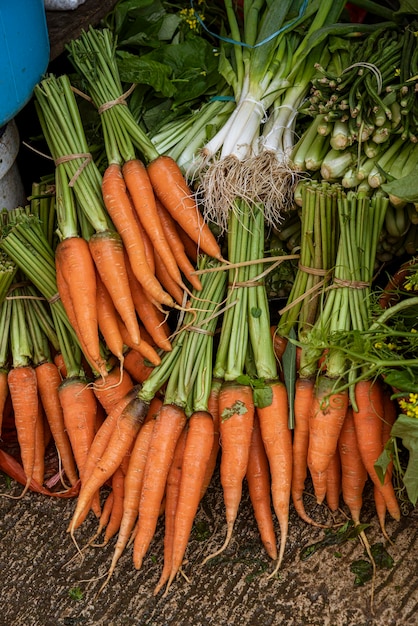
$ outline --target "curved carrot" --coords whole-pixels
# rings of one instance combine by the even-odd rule
[[[63,280],[67,286],[77,325],[74,329],[80,336],[87,351],[86,357],[92,359],[92,364],[100,373],[104,372],[104,363],[100,353],[97,314],[96,287],[96,274],[94,265],[87,241],[80,237],[72,237],[62,241],[57,245],[55,253],[55,261]]]
[[[119,234],[107,231],[93,234],[90,238],[88,243],[90,251],[99,275],[110,296],[115,307],[125,324],[134,342],[140,342],[140,335],[138,323],[130,289],[127,272],[125,265],[125,256],[123,244]]]
[[[196,274],[194,274],[195,268],[190,261],[185,251],[183,242],[179,235],[175,221],[157,198],[156,203],[156,207],[166,239],[172,251],[178,266],[193,288],[199,291],[203,288],[200,280]]]
[[[277,544],[272,514],[271,503],[271,490],[269,465],[262,438],[258,417],[256,413],[253,429],[250,452],[246,476],[251,501],[261,540],[267,553],[272,560],[277,560]]]
[[[257,409],[263,442],[269,463],[271,478],[271,488],[273,507],[280,526],[280,545],[277,563],[273,571],[269,576],[273,576],[281,565],[283,558],[288,534],[289,508],[291,493],[292,469],[292,439],[291,432],[288,426],[288,398],[286,388],[282,382],[278,381],[271,384],[272,396],[272,401],[270,405]]]
[[[175,522],[179,496],[183,462],[188,430],[187,425],[181,433],[176,446],[173,459],[167,477],[165,496],[164,519],[164,547],[163,568],[158,582],[152,594],[156,596],[163,586],[169,579],[172,567],[172,563],[174,544]]]
[[[399,506],[393,486],[390,473],[386,472],[383,486],[380,481],[374,466],[383,449],[382,436],[383,417],[384,413],[381,387],[378,381],[367,380],[356,383],[355,390],[355,395],[357,410],[353,412],[358,444],[361,456],[367,472],[374,484],[382,494],[385,500],[388,512],[395,520],[399,521],[401,516]]]
[[[156,419],[146,464],[143,484],[139,507],[138,522],[138,527],[134,541],[133,554],[134,565],[136,569],[140,569],[143,559],[154,535],[158,519],[160,507],[163,499],[168,472],[172,462],[177,441],[186,423],[186,417],[183,409],[175,405],[169,404],[163,404]]]
[[[179,237],[183,244],[185,252],[187,256],[194,265],[196,265],[198,260],[198,245],[192,239],[184,230],[178,223],[175,223],[176,229]]]
[[[37,366],[35,370],[39,395],[49,424],[54,441],[60,457],[60,461],[65,472],[72,486],[76,485],[78,481],[78,476],[71,444],[65,427],[63,410],[60,402],[58,389],[62,381],[58,368],[53,362],[44,362]]]
[[[160,216],[157,209],[154,191],[145,166],[139,159],[132,159],[124,163],[122,169],[122,173],[130,196],[140,221],[144,229],[147,233],[155,249],[163,260],[169,274],[174,281],[183,288],[183,283],[179,267],[168,241],[162,225]]]
[[[310,471],[318,504],[323,502],[326,492],[326,470],[337,448],[338,440],[348,407],[348,391],[334,392],[335,381],[322,374],[317,381],[309,424],[308,466]]]
[[[158,354],[153,346],[145,340],[141,338],[139,344],[134,342],[128,332],[123,322],[119,316],[117,316],[119,330],[123,339],[125,345],[138,351],[154,365],[159,365],[161,362],[161,358]]]
[[[95,395],[107,414],[111,412],[118,402],[124,398],[133,388],[134,384],[128,372],[124,369],[121,370],[119,367],[114,367],[108,374],[105,380],[101,382],[99,381],[95,384],[93,389]]]
[[[174,302],[170,295],[164,292],[154,273],[151,271],[145,255],[144,245],[138,225],[135,219],[131,202],[126,192],[126,186],[122,174],[120,166],[113,162],[106,169],[102,181],[102,187],[103,199],[107,210],[125,246],[135,275],[152,298],[161,304],[170,307],[174,306]]]
[[[143,355],[135,349],[129,349],[124,355],[124,368],[131,376],[136,383],[142,383],[148,378],[151,373],[155,368],[147,363],[147,361]]]
[[[116,309],[109,293],[102,281],[99,275],[97,275],[96,295],[97,299],[97,313],[99,330],[103,337],[107,347],[122,363],[123,361],[123,353],[124,345],[122,335],[121,335],[116,314]]]
[[[222,384],[219,396],[219,403],[221,450],[220,475],[223,493],[227,526],[227,533],[223,545],[216,551],[205,558],[204,563],[216,556],[226,549],[232,537],[234,526],[242,496],[242,485],[246,474],[248,462],[254,417],[255,412],[252,389],[248,386],[232,382]]]
[[[119,530],[123,512],[124,490],[124,482],[125,478],[121,468],[117,468],[113,474],[111,483],[113,495],[113,501],[110,515],[108,523],[106,527],[105,533],[103,541],[103,545],[106,545],[110,540]]]
[[[339,501],[341,489],[341,464],[338,447],[328,466],[326,474],[326,501],[329,508],[332,512],[336,512],[339,508]]]
[[[174,299],[177,304],[181,306],[183,302],[184,292],[177,282],[174,281],[168,272],[163,259],[156,250],[154,254],[155,260],[155,269],[156,275],[161,284],[165,289]]]
[[[38,418],[38,394],[36,376],[34,368],[30,366],[24,366],[11,369],[8,374],[8,384],[14,412],[15,424],[23,469],[26,477],[26,484],[21,495],[22,497],[29,488],[30,482],[34,478],[33,473],[35,461],[35,441],[36,425]]]
[[[189,419],[187,435],[181,470],[180,487],[175,515],[174,534],[171,561],[171,569],[165,593],[167,593],[171,584],[181,567],[200,500],[201,489],[205,476],[207,464],[210,458],[214,434],[213,417],[207,411],[195,411]]]
[[[360,515],[363,502],[363,492],[367,477],[367,472],[362,461],[358,445],[356,432],[354,424],[353,409],[349,406],[347,412],[340,434],[338,444],[338,448],[341,464],[341,480],[342,498],[349,510],[353,520],[356,525],[360,523]]]
[[[203,218],[192,194],[177,163],[170,156],[161,155],[148,164],[147,169],[155,194],[180,226],[198,245],[201,250],[208,255],[218,259],[223,258],[218,244],[208,225]]]

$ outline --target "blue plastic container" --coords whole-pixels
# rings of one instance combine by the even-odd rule
[[[46,70],[49,62],[50,46],[44,4],[44,0],[0,0],[0,128],[15,116],[31,98],[35,86],[39,81]]]

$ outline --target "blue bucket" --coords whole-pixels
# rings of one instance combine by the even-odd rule
[[[35,85],[39,82],[48,66],[50,49],[44,4],[44,0],[0,0],[0,128],[15,116],[31,98]]]

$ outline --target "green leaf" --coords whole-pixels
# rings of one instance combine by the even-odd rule
[[[287,345],[282,357],[283,372],[285,385],[287,390],[289,407],[289,428],[294,428],[294,400],[296,376],[296,357],[297,349],[293,339],[296,339],[296,334],[294,329],[292,328],[289,334]]]
[[[394,565],[394,560],[390,554],[388,553],[386,549],[382,543],[378,542],[378,543],[371,545],[371,553],[375,562],[377,568],[382,569],[391,569]]]
[[[270,385],[265,385],[260,388],[255,388],[253,391],[254,403],[256,407],[261,408],[265,408],[271,405],[273,398],[273,393]]]
[[[407,175],[399,179],[391,181],[392,182],[382,184],[382,190],[407,202],[418,202],[418,166],[414,166],[416,167]]]
[[[248,410],[244,402],[237,400],[231,406],[224,409],[221,415],[222,421],[225,421],[235,415],[242,415],[248,412]]]
[[[372,564],[370,561],[363,559],[359,559],[359,560],[352,562],[350,566],[350,571],[355,574],[355,578],[354,583],[355,586],[363,586],[367,582],[372,579],[373,573],[373,569]]]
[[[252,317],[254,318],[258,318],[261,316],[262,312],[262,310],[258,307],[252,307],[250,311]]]
[[[392,387],[401,391],[404,391],[412,393],[418,393],[418,382],[417,378],[411,370],[407,369],[400,370],[394,370],[390,371],[385,377],[385,382]]]
[[[399,5],[399,9],[394,13],[395,17],[397,15],[409,14],[410,15],[414,14],[418,14],[418,0],[400,0]]]
[[[404,415],[400,415],[394,424],[391,431],[391,436],[400,438],[404,446],[409,452],[409,457],[407,467],[403,477],[403,481],[406,488],[409,500],[415,507],[418,497],[418,419],[408,417]]]
[[[393,461],[394,447],[394,441],[391,437],[386,444],[381,454],[375,463],[374,466],[379,479],[382,484],[383,485],[386,472],[389,465]]]
[[[123,82],[145,84],[150,86],[158,92],[167,97],[172,97],[176,91],[170,79],[171,71],[169,67],[161,63],[123,51],[117,51],[117,59],[120,76]]]

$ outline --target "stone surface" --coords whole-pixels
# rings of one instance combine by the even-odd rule
[[[299,520],[291,508],[290,529],[284,563],[277,578],[267,579],[272,566],[261,545],[248,496],[245,489],[232,543],[226,553],[202,567],[202,559],[222,544],[225,530],[223,505],[218,473],[216,474],[198,512],[184,567],[185,578],[178,575],[166,597],[152,595],[162,567],[163,547],[163,519],[159,523],[156,535],[140,571],[133,569],[131,547],[122,556],[111,580],[100,596],[95,598],[111,560],[115,539],[106,547],[91,546],[84,550],[81,559],[66,529],[74,508],[74,501],[51,499],[31,493],[19,501],[0,497],[0,574],[2,582],[0,626],[219,626],[226,624],[237,626],[395,626],[418,624],[418,510],[411,511],[398,523],[388,520],[387,528],[394,544],[386,547],[395,562],[392,569],[378,569],[375,582],[373,612],[371,606],[372,583],[356,588],[349,564],[363,557],[363,549],[358,539],[343,544],[322,549],[305,561],[300,560],[300,549],[324,537],[324,530],[308,526]],[[371,523],[366,532],[371,544],[383,541],[369,494],[366,495],[362,522]],[[75,535],[79,546],[84,546],[96,531],[96,519],[89,517]],[[311,507],[306,499],[307,510],[318,520],[331,519],[323,508]],[[1,474],[0,491],[18,494],[22,488],[14,483],[10,489]],[[69,593],[78,587],[84,597],[74,600]]]

